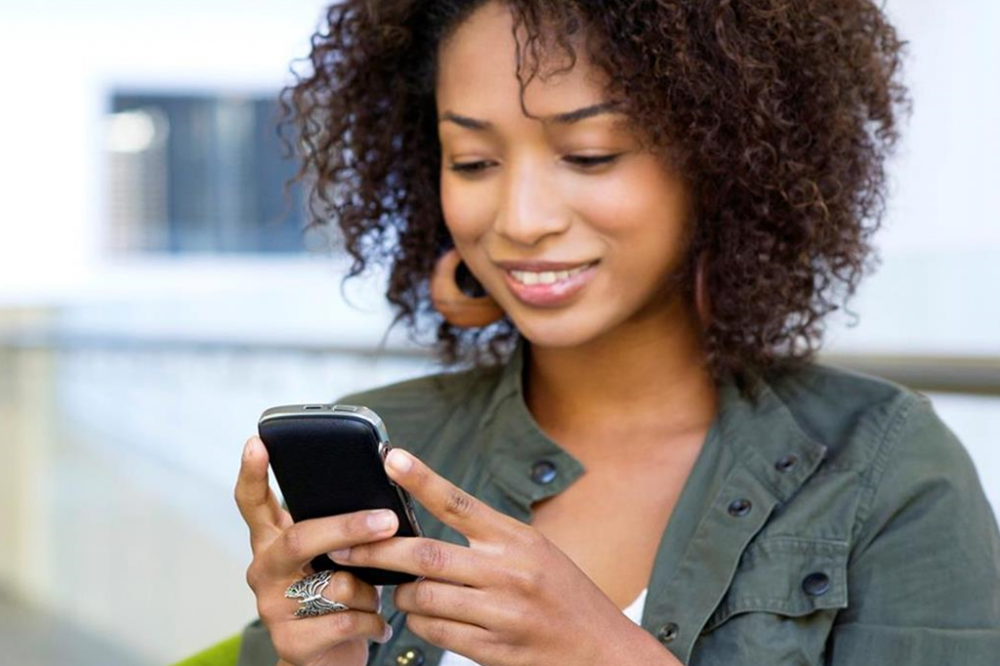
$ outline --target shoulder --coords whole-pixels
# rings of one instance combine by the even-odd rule
[[[779,390],[804,427],[829,447],[827,459],[807,485],[818,507],[850,546],[847,575],[851,605],[838,616],[838,623],[906,627],[1000,627],[1000,531],[972,459],[958,437],[939,416],[928,396],[890,381],[831,366],[813,365],[783,379]]]
[[[900,456],[951,465],[953,469],[967,469],[970,463],[966,450],[937,413],[927,395],[890,380],[829,364],[811,363],[773,378],[768,384],[788,408],[799,425],[809,436],[827,447],[826,469],[863,470],[869,483],[876,484],[891,457]]]
[[[811,364],[769,382],[804,431],[828,448],[826,458],[807,485],[823,494],[840,485],[852,509],[844,512],[854,518],[844,527],[856,548],[864,549],[870,542],[910,520],[912,529],[934,533],[938,539],[948,535],[965,542],[992,539],[987,549],[996,552],[996,523],[972,459],[958,437],[940,417],[926,395],[891,381],[831,365]]]

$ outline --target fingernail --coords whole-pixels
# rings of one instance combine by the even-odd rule
[[[392,511],[378,511],[372,513],[367,516],[367,524],[369,528],[375,531],[382,531],[390,528],[393,524],[395,516]]]
[[[412,460],[404,453],[398,449],[394,449],[387,455],[387,461],[390,467],[396,471],[402,473],[409,471],[412,467]]]
[[[245,444],[243,451],[243,459],[248,459],[250,458],[254,448],[254,439],[252,436]]]
[[[328,553],[328,555],[331,559],[338,560],[344,560],[348,559],[350,552],[350,548],[333,551]]]
[[[387,625],[385,634],[382,643],[386,643],[391,639],[393,634],[393,630],[391,625]]]

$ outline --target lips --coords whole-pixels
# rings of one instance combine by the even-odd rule
[[[571,262],[503,262],[505,282],[516,298],[527,305],[543,307],[552,307],[564,304],[583,289],[595,277],[598,261],[589,263]]]
[[[569,270],[595,263],[597,261],[558,261],[525,260],[509,261],[495,261],[496,264],[507,270],[514,270],[538,272]]]

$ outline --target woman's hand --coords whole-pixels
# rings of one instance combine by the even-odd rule
[[[245,576],[256,597],[258,612],[267,628],[281,665],[310,666],[364,666],[368,657],[368,639],[384,643],[391,635],[391,629],[379,614],[380,590],[343,571],[336,572],[323,592],[324,597],[347,605],[351,609],[314,617],[295,617],[298,601],[283,596],[290,584],[312,572],[308,564],[313,557],[329,551],[386,538],[396,532],[398,522],[393,512],[359,512],[293,523],[287,511],[283,510],[270,490],[267,477],[268,457],[262,442],[255,435],[245,445],[235,496],[240,512],[249,527],[253,558]],[[386,527],[375,529],[366,520],[374,513],[387,513],[392,519]]]
[[[397,570],[427,577],[423,580],[397,586],[394,598],[397,607],[408,613],[407,628],[427,641],[467,657],[485,666],[518,666],[551,664],[674,663],[653,637],[634,624],[561,550],[534,528],[497,511],[448,482],[410,454],[394,448],[387,457],[387,472],[392,480],[409,491],[430,513],[469,539],[468,547],[427,538],[398,537],[353,547],[346,554],[330,553],[334,561]]]

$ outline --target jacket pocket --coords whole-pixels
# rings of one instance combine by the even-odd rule
[[[791,617],[802,617],[823,609],[838,609],[846,607],[848,602],[847,579],[847,564],[849,549],[847,542],[789,537],[767,537],[749,545],[741,558],[727,592],[702,629],[702,634],[710,633],[736,615],[752,612],[765,612]]]

